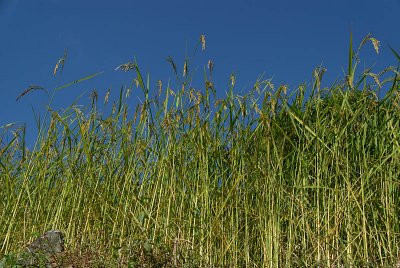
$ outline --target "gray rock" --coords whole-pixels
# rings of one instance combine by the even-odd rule
[[[57,230],[52,230],[47,232],[43,235],[35,240],[27,247],[27,251],[32,252],[36,252],[40,251],[45,252],[52,255],[63,252],[64,250],[64,235],[61,231]]]
[[[27,246],[26,250],[20,254],[16,265],[20,265],[24,267],[45,267],[49,268],[53,267],[57,267],[57,258],[64,250],[64,235],[61,231],[57,230],[52,230],[47,232],[40,237],[34,240],[31,244]]]

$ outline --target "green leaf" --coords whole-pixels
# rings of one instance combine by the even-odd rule
[[[400,56],[390,45],[389,47],[399,61],[400,61]]]
[[[101,72],[99,72],[88,76],[74,81],[64,85],[56,88],[55,91],[57,91],[65,88],[77,83],[82,82],[86,80],[92,79],[93,78],[105,72],[103,71]]]
[[[354,54],[352,44],[353,43],[352,40],[352,33],[350,33],[350,39],[349,50],[348,67],[348,75],[351,76],[352,74],[353,68],[352,64],[353,60],[353,52]]]
[[[151,252],[152,248],[151,244],[147,241],[146,241],[143,246],[145,251],[148,253]]]

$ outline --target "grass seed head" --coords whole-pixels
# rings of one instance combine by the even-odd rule
[[[20,98],[21,98],[28,94],[29,93],[33,91],[40,90],[44,91],[48,94],[47,90],[40,86],[36,85],[30,85],[27,89],[22,92],[16,99],[17,102]]]
[[[108,89],[104,99],[104,104],[107,104],[109,100],[110,89]]]
[[[186,59],[184,64],[183,71],[183,77],[186,77],[188,70],[188,66],[187,61]]]
[[[206,41],[205,36],[203,33],[200,37],[200,41],[202,46],[202,50],[203,52],[206,48]]]
[[[157,82],[159,90],[158,91],[158,96],[161,96],[162,90],[162,82],[163,81],[159,80]]]
[[[378,40],[374,38],[370,38],[370,40],[372,43],[375,50],[378,55],[379,53],[380,40],[379,42]]]
[[[214,65],[213,61],[210,59],[209,58],[207,66],[210,72],[210,75],[212,73]]]

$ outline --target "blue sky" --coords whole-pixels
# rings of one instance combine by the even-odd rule
[[[251,0],[229,1],[137,1],[117,0],[113,1],[51,0],[0,0],[0,92],[0,126],[12,122],[27,122],[28,136],[33,137],[36,131],[32,109],[42,113],[48,99],[42,92],[34,92],[16,102],[16,97],[31,84],[41,85],[49,90],[66,83],[103,70],[103,75],[59,91],[54,100],[53,107],[58,108],[66,107],[80,95],[85,92],[79,103],[88,103],[91,90],[96,89],[101,100],[111,87],[111,98],[116,98],[120,87],[128,84],[134,77],[133,73],[124,73],[113,70],[119,65],[136,58],[143,73],[149,73],[153,87],[160,78],[164,84],[175,76],[166,59],[169,55],[176,61],[180,74],[186,54],[191,57],[195,80],[202,81],[203,68],[209,58],[215,63],[213,76],[217,91],[222,97],[227,87],[230,74],[234,73],[237,78],[236,92],[246,91],[255,81],[259,75],[264,74],[264,78],[272,78],[276,85],[284,83],[293,89],[303,82],[311,82],[313,69],[321,64],[328,69],[322,86],[327,86],[337,79],[341,78],[347,66],[349,35],[353,32],[354,44],[358,45],[365,35],[370,33],[381,42],[381,53],[377,56],[369,43],[361,52],[362,65],[376,64],[375,70],[391,65],[396,65],[397,61],[388,48],[388,44],[400,52],[399,18],[400,10],[400,0],[353,0],[271,1]],[[65,48],[69,53],[62,75],[54,77],[52,73],[57,60],[63,55]],[[201,34],[205,34],[207,43],[206,51],[199,51],[192,57]],[[132,107],[137,103],[140,93],[132,92]]]

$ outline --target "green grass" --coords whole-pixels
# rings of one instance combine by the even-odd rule
[[[204,89],[191,88],[191,78],[186,72],[173,89],[160,83],[153,88],[149,78],[143,78],[136,62],[120,65],[121,69],[136,75],[133,88],[121,90],[119,99],[113,103],[112,111],[105,115],[98,108],[99,96],[94,91],[91,105],[84,108],[72,105],[60,111],[49,110],[46,120],[42,121],[35,148],[31,150],[25,148],[24,129],[4,130],[0,153],[0,257],[16,252],[30,239],[49,229],[60,229],[66,233],[67,248],[72,260],[88,259],[93,267],[132,267],[148,265],[152,267],[366,267],[390,267],[396,262],[400,246],[400,101],[398,72],[393,67],[375,75],[370,68],[357,75],[356,51],[350,46],[348,72],[342,80],[327,88],[322,87],[323,67],[315,70],[313,83],[288,92],[286,85],[274,86],[271,80],[258,80],[245,96],[234,94],[235,76],[231,76],[230,85],[224,99],[216,100],[210,68],[204,71]],[[142,90],[145,98],[142,104],[130,111],[127,104],[128,91],[136,91],[135,86]],[[386,89],[386,95],[379,100],[376,93]],[[368,36],[363,42],[370,41],[379,48],[375,39]],[[6,133],[14,135],[5,142]],[[176,64],[169,59],[176,73]]]

